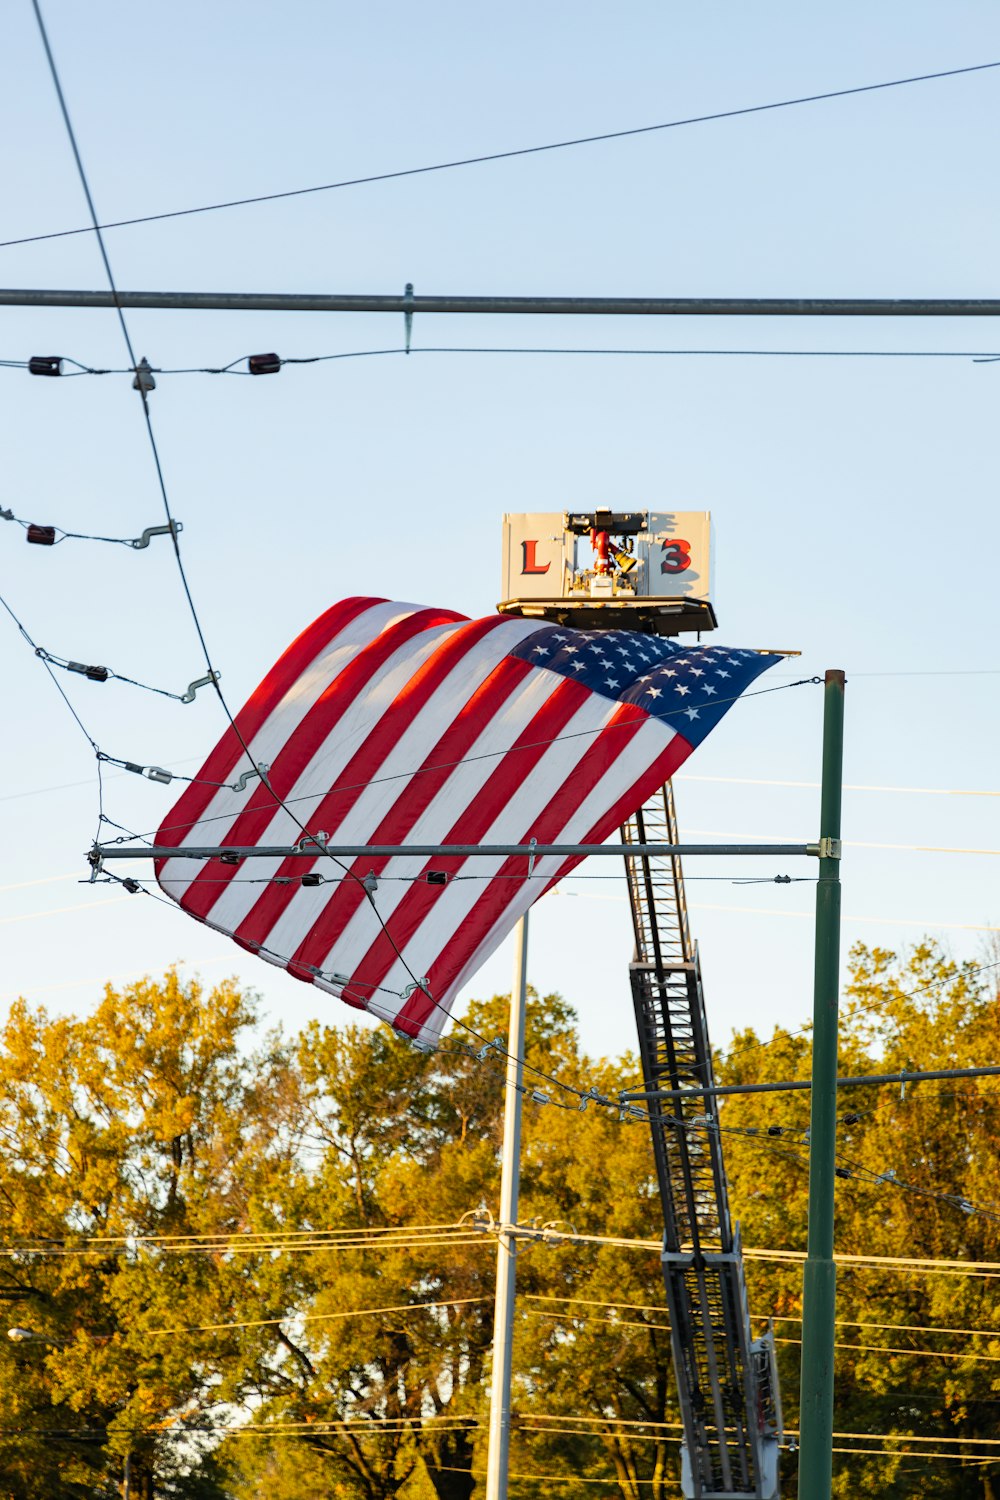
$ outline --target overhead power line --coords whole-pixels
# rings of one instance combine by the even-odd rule
[[[1000,790],[989,790],[893,786],[870,784],[845,784],[843,791],[974,797],[1000,798]],[[786,788],[820,789],[819,782],[703,775],[689,773],[685,771],[678,774],[674,780],[720,784],[767,786]],[[912,675],[899,673],[879,675]],[[993,675],[993,669],[989,669],[989,675]],[[851,677],[858,675],[852,672]]]
[[[177,568],[187,606],[204,658],[208,677],[231,730],[247,758],[249,773],[261,775],[262,784],[277,806],[282,809],[305,837],[309,831],[271,786],[253,756],[222,691],[184,565],[179,543],[178,524],[173,515],[150,410],[149,393],[156,386],[147,361],[137,362],[124,311],[129,296],[118,291],[86,173],[38,0],[31,2],[56,95],[102,261],[109,290],[106,294],[93,294],[103,303],[114,307],[130,366],[137,372],[133,384],[140,397],[143,420]],[[411,970],[366,884],[351,867],[323,851],[343,873],[362,887],[375,918],[415,990],[421,990],[422,982]],[[101,779],[101,753],[95,741],[86,734],[98,761],[99,825],[105,820]],[[377,1014],[369,995],[352,996],[343,988],[344,998],[358,998],[364,1007]],[[492,1044],[463,1022],[463,1027],[488,1047]],[[67,698],[67,704],[85,734],[84,726]],[[428,996],[433,1008],[445,1013],[439,1003]],[[140,889],[134,882],[125,887],[131,891]],[[50,664],[46,661],[46,668],[54,678]],[[22,626],[22,634],[30,641]]]
[[[784,99],[767,103],[684,117],[648,125],[567,138],[552,142],[457,158],[430,164],[355,177],[299,188],[222,201],[98,224],[95,217],[92,225],[0,241],[0,248],[87,233],[95,229],[112,229],[333,191],[358,186],[428,174],[656,133],[701,124],[746,116],[987,71],[1000,67],[1000,62],[984,63]]]
[[[707,348],[681,347],[674,348],[539,346],[405,346],[352,350],[306,357],[282,357],[275,354],[242,356],[226,365],[171,368],[148,366],[153,376],[206,375],[246,376],[278,373],[285,365],[315,365],[327,362],[388,356],[430,355],[529,356],[674,358],[907,359],[958,359],[981,363],[998,362],[1000,354],[987,350],[935,350]],[[84,376],[135,375],[134,368],[100,368],[84,365],[65,356],[48,356],[45,361],[54,365],[70,363],[78,367],[68,372],[56,369],[45,372],[66,378]],[[0,368],[24,370],[41,361],[34,358],[30,361],[0,360]],[[86,538],[117,542],[115,538]],[[255,367],[266,360],[267,368]],[[862,676],[895,675],[866,673]],[[236,368],[245,363],[249,368]]]

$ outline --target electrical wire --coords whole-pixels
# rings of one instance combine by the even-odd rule
[[[1000,968],[1000,960],[959,970],[952,974],[929,982],[913,990],[852,1006],[850,1012],[852,1016],[883,1008],[898,1001],[918,998],[928,991],[969,979],[979,974]],[[729,1055],[726,1060],[728,1064],[759,1050],[800,1036],[812,1029],[812,1021],[795,1030],[776,1032],[771,1038],[750,1044]]]
[[[414,1312],[430,1308],[462,1306],[492,1302],[492,1298],[480,1297],[445,1298],[424,1302],[392,1305],[374,1308],[352,1309],[323,1314],[306,1314],[292,1313],[276,1318],[198,1325],[188,1325],[159,1329],[143,1328],[135,1331],[144,1338],[193,1333],[232,1331],[281,1325],[291,1318],[298,1323],[313,1323],[337,1321],[358,1317],[378,1316],[402,1312]]]
[[[507,355],[522,356],[707,358],[870,359],[957,359],[980,363],[991,363],[1000,360],[1000,353],[983,350],[924,350],[733,348],[530,346],[434,346],[412,345],[350,350],[314,356],[286,357],[275,356],[279,368],[289,365],[307,365],[384,356],[447,355]],[[156,376],[203,375],[257,376],[258,372],[235,368],[253,356],[242,356],[227,365],[175,368],[148,365],[148,373]],[[108,369],[90,367],[60,356],[79,367],[69,372],[61,372],[61,378],[82,376],[135,375],[136,367]],[[27,370],[27,361],[0,360],[0,368]],[[908,674],[861,673],[852,675],[872,676]],[[96,540],[119,540],[110,538],[86,538]]]
[[[83,676],[92,681],[103,682],[109,680],[116,680],[143,690],[187,704],[194,701],[197,685],[204,685],[204,678],[191,683],[184,694],[180,694],[143,683],[103,666],[91,666],[57,656],[44,648],[36,647],[34,652],[46,664]],[[98,761],[108,761],[110,758],[97,751]]]
[[[162,464],[153,426],[148,397],[150,383],[137,375],[135,383],[140,397],[144,422],[161,498],[179,575],[191,618],[203,653],[209,678],[232,731],[247,757],[250,770],[259,774],[259,768],[231,711],[219,683],[220,674],[215,669],[184,566],[179,543],[180,527],[172,513]],[[89,213],[131,367],[139,369],[89,185],[38,0],[32,0],[32,6]],[[422,991],[421,981],[413,974],[380,913],[372,895],[356,872],[332,855],[326,855],[347,875],[351,876],[362,889],[387,940],[417,991]],[[267,779],[262,777],[262,784],[305,836],[308,831],[274,791]],[[434,1009],[444,1010],[432,997],[428,996]],[[101,769],[99,759],[98,778],[100,787]],[[100,812],[103,819],[103,793]]]
[[[1000,848],[993,848],[958,846],[930,846],[899,843],[889,843],[844,839],[841,846],[848,849],[864,849],[911,852],[988,855],[1000,855]],[[750,834],[728,830],[723,831],[688,828],[686,832],[689,838],[715,838],[731,841],[772,843],[785,841],[785,836],[772,834],[768,835]]]
[[[889,793],[915,795],[931,795],[1000,798],[1000,790],[987,790],[893,786],[843,783],[842,791]],[[821,788],[821,783],[785,780],[703,775],[682,771],[674,777],[674,781],[759,786],[817,790]],[[883,675],[910,675],[900,673]],[[851,676],[859,675],[852,672]]]
[[[391,782],[414,779],[418,776],[462,767],[485,760],[496,760],[513,753],[544,748],[554,744],[611,732],[616,729],[634,727],[633,721],[624,720],[619,723],[547,737],[541,740],[500,750],[462,757],[456,760],[373,778],[364,782],[338,788],[339,792],[361,791]],[[810,677],[771,687],[743,693],[730,698],[713,699],[716,708],[744,702],[753,698],[796,687],[822,684],[822,678]],[[230,813],[211,815],[180,824],[164,824],[132,837],[143,839],[159,833],[200,828],[219,821],[230,821],[234,814]],[[327,788],[320,788],[283,799],[267,788],[286,812],[291,805],[325,795]],[[185,783],[217,786],[225,785],[213,781],[171,773],[174,779]],[[655,717],[661,719],[683,716],[685,709],[663,711]],[[117,765],[127,765],[126,760],[105,755],[105,760]],[[306,829],[293,814],[288,812],[293,822],[305,833]],[[216,691],[221,697],[221,692],[216,683]]]
[[[456,159],[410,168],[352,178],[301,188],[206,204],[180,210],[159,213],[99,224],[90,204],[92,224],[79,228],[27,236],[0,242],[0,248],[110,229],[160,221],[410,177],[660,132],[683,127],[756,114],[991,70],[1000,67],[1000,61],[981,64],[894,79],[877,83],[834,90],[652,124]],[[54,74],[54,64],[49,53],[50,65]]]

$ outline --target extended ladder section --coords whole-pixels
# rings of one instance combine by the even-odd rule
[[[630,973],[646,1091],[681,1088],[693,1092],[683,1099],[649,1099],[649,1115],[664,1222],[663,1273],[670,1319],[672,1347],[683,1424],[682,1489],[688,1497],[755,1497],[770,1500],[778,1494],[777,1458],[781,1431],[781,1413],[772,1333],[752,1339],[738,1227],[733,1233],[714,1095],[713,1074],[698,953],[691,941],[680,858],[670,855],[625,860],[637,949]],[[678,843],[678,835],[672,785],[666,784],[622,829],[625,843]]]

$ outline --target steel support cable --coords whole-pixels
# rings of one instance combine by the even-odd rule
[[[837,1318],[837,1326],[872,1329],[879,1331],[910,1332],[968,1337],[986,1337],[1000,1341],[1000,1330],[993,1328],[966,1329],[929,1325],[906,1325],[895,1323],[880,1323]],[[524,1294],[521,1301],[568,1303],[613,1311],[651,1311],[665,1316],[668,1309],[647,1304],[621,1303],[571,1297],[543,1296],[539,1294]],[[802,1324],[802,1315],[751,1315],[751,1319],[765,1324],[787,1322]],[[565,1315],[583,1321],[588,1314],[576,1314],[570,1308]],[[663,1326],[639,1322],[628,1326],[651,1327]],[[539,1313],[539,1315],[559,1317],[559,1312]]]
[[[167,1328],[142,1328],[133,1330],[144,1338],[193,1333],[228,1331],[279,1325],[293,1319],[297,1322],[308,1323],[329,1322],[359,1317],[376,1316],[444,1307],[454,1307],[491,1302],[492,1298],[480,1297],[444,1298],[423,1302],[393,1305],[374,1308],[350,1309],[324,1314],[305,1314],[290,1312],[280,1317],[236,1322],[196,1325],[184,1325]]]
[[[844,791],[855,791],[971,797],[1000,798],[1000,790],[990,790],[904,787],[844,784]],[[819,783],[749,778],[703,776],[682,772],[673,777],[674,781],[691,781],[749,785],[764,785],[795,789],[800,788],[812,789],[818,787]],[[1,796],[0,801],[12,800],[70,789],[90,784],[84,781],[64,783]],[[182,780],[180,773],[171,772],[172,779]],[[115,765],[125,764],[120,758],[112,758]]]
[[[851,1180],[865,1187],[887,1186],[944,1204],[971,1217],[979,1217],[996,1222],[1000,1221],[1000,1205],[977,1203],[958,1193],[949,1194],[900,1179],[892,1168],[880,1171],[849,1159],[837,1151],[836,1160],[836,1176],[842,1180]],[[670,1123],[680,1124],[682,1128],[741,1135],[751,1140],[756,1146],[805,1168],[809,1166],[809,1158],[775,1146],[772,1139],[757,1129],[721,1126],[714,1120],[666,1121]]]
[[[98,224],[92,209],[92,224],[84,227],[23,237],[0,242],[0,248],[109,229],[159,221],[398,179],[643,135],[699,124],[740,117],[947,78],[988,71],[1000,67],[1000,61],[980,64],[830,91],[625,129],[479,155],[295,189],[202,205],[195,207]]]
[[[218,1246],[161,1248],[161,1256],[249,1255],[274,1254],[293,1255],[308,1252],[364,1251],[386,1255],[390,1253],[434,1250],[444,1252],[467,1246],[484,1244],[483,1236],[471,1233],[465,1237],[375,1243],[363,1240],[333,1244],[323,1241],[294,1243],[278,1242],[247,1247],[235,1246],[224,1249]],[[16,1246],[0,1248],[0,1258],[19,1260],[24,1257],[36,1259],[98,1259],[126,1252],[106,1249],[62,1249]]]
[[[883,1008],[898,1001],[918,998],[929,990],[957,983],[981,973],[993,971],[1000,968],[1000,960],[968,968],[964,966],[950,975],[931,981],[912,990],[856,1005],[852,1004],[848,1013],[852,1016]],[[812,1029],[812,1022],[792,1031],[777,1031],[771,1038],[750,1044],[727,1057],[727,1064],[779,1042],[784,1042],[803,1035]]]
[[[515,1430],[521,1435],[573,1435],[649,1443],[681,1442],[683,1439],[664,1432],[654,1434],[624,1433],[609,1430],[556,1427],[519,1427]],[[927,1451],[923,1449],[904,1450],[861,1448],[833,1448],[836,1453],[872,1456],[952,1459],[974,1465],[980,1465],[1000,1462],[1000,1456],[986,1457],[956,1453]],[[991,1440],[936,1438],[918,1438],[902,1434],[898,1440],[902,1442],[958,1442],[972,1446],[981,1445]],[[844,1436],[865,1440],[867,1434],[848,1434]],[[781,1445],[784,1451],[795,1451],[787,1442]],[[894,1440],[895,1434],[885,1434],[885,1440]],[[785,1428],[785,1437],[793,1436],[790,1430]]]
[[[309,357],[277,357],[280,365],[307,365],[384,356],[449,355],[498,355],[560,357],[706,358],[869,359],[958,359],[990,364],[1000,360],[1000,352],[985,350],[770,349],[756,348],[513,346],[410,346],[349,350]],[[234,367],[254,356],[243,356],[225,366],[175,369],[150,366],[149,373],[158,377],[184,375],[228,375],[245,378],[255,373]],[[75,370],[61,373],[60,378],[135,374],[135,368],[103,369],[82,366]],[[58,541],[70,536],[80,539],[131,544],[127,539],[100,537],[66,532]],[[0,360],[0,368],[27,369],[27,362]],[[938,674],[858,673],[859,676],[932,675]],[[961,675],[984,675],[978,671]],[[5,298],[0,292],[0,306]]]
[[[920,1259],[890,1256],[838,1253],[834,1257],[837,1264],[855,1268],[894,1268],[937,1274],[987,1275],[1000,1274],[1000,1262],[956,1260],[944,1258]],[[523,1239],[539,1241],[552,1247],[561,1243],[603,1245],[658,1254],[662,1252],[662,1241],[593,1234],[515,1225],[511,1227]],[[798,1267],[806,1260],[806,1253],[800,1250],[752,1248],[743,1245],[742,1252],[743,1258],[786,1263],[791,1267]]]
[[[618,1112],[620,1119],[645,1119],[645,1113],[632,1106],[622,1106],[619,1100],[603,1095],[592,1087],[585,1089],[569,1084],[524,1059],[521,1063],[525,1071],[578,1100],[576,1108],[585,1109],[588,1102],[593,1101],[596,1105]],[[494,1052],[505,1059],[510,1056],[498,1038],[490,1040],[459,1018],[450,1017],[454,1023],[480,1042],[482,1055],[471,1053],[481,1064],[485,1059],[487,1053]],[[376,907],[372,893],[365,888],[365,893],[390,942],[414,983],[419,983],[403,960]],[[182,913],[183,909],[171,900],[149,890],[137,882],[132,882],[143,894],[168,906],[176,912]],[[364,1008],[391,1025],[396,1015],[359,996],[364,1002]],[[537,1091],[523,1087],[521,1092],[541,1104],[557,1104],[556,1100],[537,1098]],[[279,954],[261,944],[256,951],[268,954],[284,963],[289,961],[286,955]],[[351,872],[355,881],[363,886],[363,881]],[[448,1049],[430,1048],[428,1052],[432,1053]],[[334,858],[334,862],[346,871],[346,867]],[[317,845],[317,854],[324,852]],[[359,978],[358,983],[364,984]]]
[[[1000,790],[988,790],[908,787],[845,783],[842,789],[846,791],[972,797],[1000,798]],[[793,789],[819,789],[820,783],[799,781],[700,775],[680,771],[674,779],[678,781],[741,785],[766,786]],[[851,677],[870,675],[851,672]],[[882,675],[911,675],[899,673]],[[932,675],[920,673],[912,675]]]
[[[172,514],[159,452],[153,429],[148,399],[147,382],[136,379],[159,488],[183,589],[212,683],[224,713],[253,770],[260,771],[221,689],[183,564],[178,537],[178,529]],[[32,0],[35,16],[90,215],[92,228],[96,238],[131,366],[138,367],[92,196],[46,31],[38,0]],[[331,855],[326,854],[344,873],[351,876],[361,888],[390,946],[416,989],[422,990],[421,981],[413,973],[398,946],[371,893],[356,872]],[[273,789],[265,777],[261,781],[276,803],[306,836],[306,828]],[[480,1041],[490,1045],[466,1023],[459,1023]],[[440,1003],[428,996],[434,1009],[448,1015]],[[567,1088],[549,1076],[548,1081],[559,1087]]]
[[[361,1235],[384,1236],[431,1233],[454,1233],[464,1231],[465,1226],[459,1222],[449,1222],[391,1226],[362,1226],[337,1229],[281,1229],[253,1231],[220,1231],[202,1234],[195,1232],[182,1233],[152,1234],[136,1233],[116,1235],[87,1235],[83,1237],[87,1245],[154,1245],[178,1243],[190,1241],[211,1242],[252,1241],[263,1237],[270,1241],[284,1237],[289,1239],[309,1237],[315,1239],[321,1235],[354,1239]]]
[[[545,748],[554,744],[607,733],[619,728],[634,728],[634,721],[626,721],[598,728],[556,735],[509,749],[462,757],[452,762],[445,762],[370,779],[364,782],[339,788],[341,792],[361,791],[392,782],[413,780],[418,776],[458,768],[486,760],[498,760],[511,753]],[[715,706],[719,707],[742,703],[750,699],[801,686],[821,684],[822,679],[814,676],[744,693],[728,699],[715,699]],[[199,828],[215,822],[232,820],[232,813],[201,817],[189,823],[166,825],[131,836],[138,839],[172,831]],[[317,789],[280,800],[280,806],[287,811],[292,804],[323,796],[327,788]],[[220,789],[228,784],[170,773],[173,779],[190,784],[216,786]],[[656,717],[663,719],[683,716],[686,710],[665,710]],[[130,764],[121,758],[106,756],[107,762],[120,766]],[[302,829],[302,824],[289,812],[293,822]],[[222,695],[216,683],[216,692]]]

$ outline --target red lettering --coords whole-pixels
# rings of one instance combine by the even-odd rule
[[[538,544],[537,540],[527,540],[521,542],[523,557],[522,575],[541,575],[549,572],[550,564],[548,561],[543,565],[539,564],[536,557],[536,549]]]

